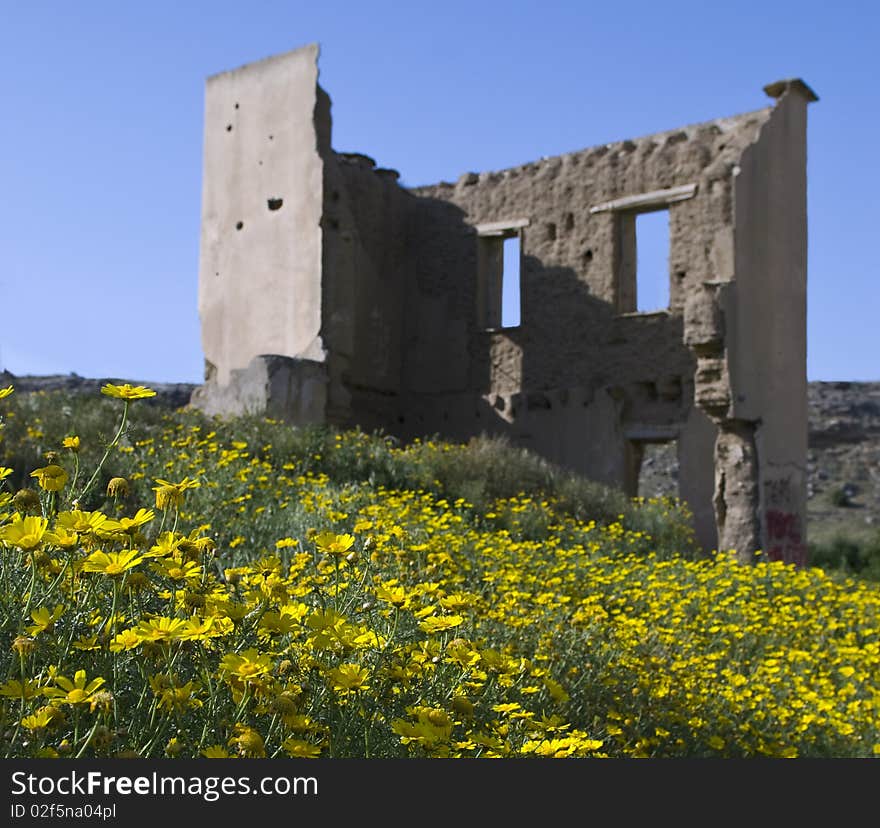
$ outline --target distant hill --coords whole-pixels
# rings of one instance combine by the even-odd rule
[[[27,375],[17,376],[3,370],[0,374],[0,388],[13,384],[18,392],[43,391],[64,391],[72,393],[98,393],[104,383],[144,385],[157,391],[157,397],[146,402],[174,408],[186,406],[196,385],[184,383],[165,383],[109,377],[103,378],[85,378],[77,374],[34,376]]]

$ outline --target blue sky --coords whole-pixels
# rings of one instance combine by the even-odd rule
[[[762,87],[773,80],[801,76],[821,97],[810,109],[808,134],[809,240],[808,378],[812,380],[880,380],[880,269],[877,264],[880,176],[876,139],[880,131],[880,4],[865,2],[630,2],[626,4],[581,2],[284,2],[267,0],[191,2],[16,2],[0,0],[0,78],[3,112],[0,134],[0,366],[17,374],[68,373],[149,381],[201,381],[202,365],[197,299],[204,82],[207,76],[312,42],[321,43],[320,82],[333,99],[333,148],[362,152],[399,171],[408,186],[456,179],[462,172],[501,169],[540,158],[767,106]]]

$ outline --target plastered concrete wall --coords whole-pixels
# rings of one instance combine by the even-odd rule
[[[756,142],[743,153],[735,189],[736,241],[736,309],[729,349],[729,367],[733,389],[732,414],[736,419],[757,423],[755,437],[758,461],[762,548],[772,559],[806,563],[806,456],[808,428],[806,358],[806,277],[807,267],[806,134],[807,106],[816,96],[798,80],[767,87],[779,100]]]
[[[329,138],[329,126],[316,124],[318,47],[314,45],[210,77],[206,84],[202,210],[199,282],[199,310],[207,372],[223,387],[230,382],[232,370],[245,369],[256,356],[267,353],[323,361],[323,347],[320,339],[322,291],[321,276],[323,189],[323,166],[319,137]]]

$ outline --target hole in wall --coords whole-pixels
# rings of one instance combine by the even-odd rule
[[[570,212],[565,214],[564,219],[564,228],[567,232],[573,230],[574,226],[574,214]]]
[[[637,384],[640,387],[642,396],[646,399],[650,401],[656,400],[658,395],[658,391],[656,383],[652,381],[645,381]]]
[[[274,140],[274,135],[270,134],[268,137],[268,138],[270,141]]]
[[[235,227],[237,231],[239,231],[243,229],[243,223],[244,222],[241,221],[237,222]]]
[[[282,207],[283,203],[283,198],[269,198],[267,201],[268,210],[273,211],[277,211]]]
[[[593,252],[591,249],[587,249],[581,256],[581,265],[583,270],[587,269],[591,263],[593,259]]]
[[[226,128],[226,129],[227,132],[231,132],[233,128],[233,126],[232,124],[228,124]]]
[[[556,240],[557,236],[557,227],[555,223],[549,222],[546,226],[546,236],[548,241]]]
[[[234,107],[237,111],[239,108],[239,104],[237,101],[234,105]]]

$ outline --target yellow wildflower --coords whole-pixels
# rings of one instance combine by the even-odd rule
[[[13,522],[4,527],[0,528],[0,539],[10,545],[19,547],[24,550],[31,550],[37,548],[42,544],[48,523],[47,519],[34,516],[28,516],[17,520],[13,518]]]
[[[464,618],[459,615],[451,615],[447,616],[431,616],[425,619],[419,624],[419,628],[426,633],[431,634],[452,629],[459,626],[464,622]]]
[[[35,625],[25,628],[27,634],[34,637],[43,632],[51,632],[54,628],[54,624],[62,615],[66,608],[60,604],[55,606],[51,613],[47,607],[41,607],[31,612],[31,616]]]
[[[183,501],[183,493],[190,488],[195,488],[200,486],[199,480],[191,480],[185,476],[183,480],[176,484],[160,478],[155,479],[157,486],[153,487],[156,499],[156,508],[163,509],[173,508],[179,509]]]
[[[293,758],[317,758],[321,752],[321,748],[306,741],[297,739],[291,737],[287,739],[282,743],[282,747],[289,756]]]
[[[265,746],[262,736],[253,728],[240,724],[236,724],[234,728],[234,735],[229,739],[228,744],[235,747],[242,756],[250,758],[262,758],[266,757]]]
[[[21,720],[21,725],[27,729],[33,731],[45,729],[51,726],[55,719],[54,713],[49,707],[45,707],[26,717]]]
[[[344,695],[357,690],[366,690],[370,688],[366,683],[370,671],[357,664],[351,663],[346,663],[329,671],[328,676],[331,681],[332,688],[339,693]]]
[[[28,700],[37,696],[41,693],[41,687],[36,680],[27,680],[22,681],[11,679],[0,685],[0,696],[12,698]]]
[[[68,478],[68,474],[62,467],[55,464],[51,464],[33,471],[30,476],[36,478],[39,486],[46,491],[51,492],[61,491],[66,483]]]
[[[72,705],[89,703],[91,696],[105,684],[105,679],[100,677],[94,678],[88,683],[85,670],[77,670],[73,681],[63,676],[56,676],[54,680],[57,686],[43,689],[44,695],[55,700],[60,704],[68,704]]]
[[[338,535],[331,532],[322,532],[315,537],[315,543],[319,550],[329,555],[336,557],[343,557],[354,544],[355,538],[349,534],[344,534]]]
[[[129,401],[153,397],[158,392],[143,386],[133,386],[127,383],[121,385],[117,385],[110,383],[106,383],[101,389],[101,393],[113,398]]]
[[[252,647],[238,654],[233,653],[225,655],[221,660],[221,668],[228,674],[247,681],[252,681],[261,677],[270,672],[274,664],[268,655],[260,653]]]
[[[109,576],[116,576],[121,575],[141,562],[145,558],[136,550],[129,550],[117,553],[113,552],[107,553],[97,550],[86,559],[82,567],[83,571],[100,573]]]

